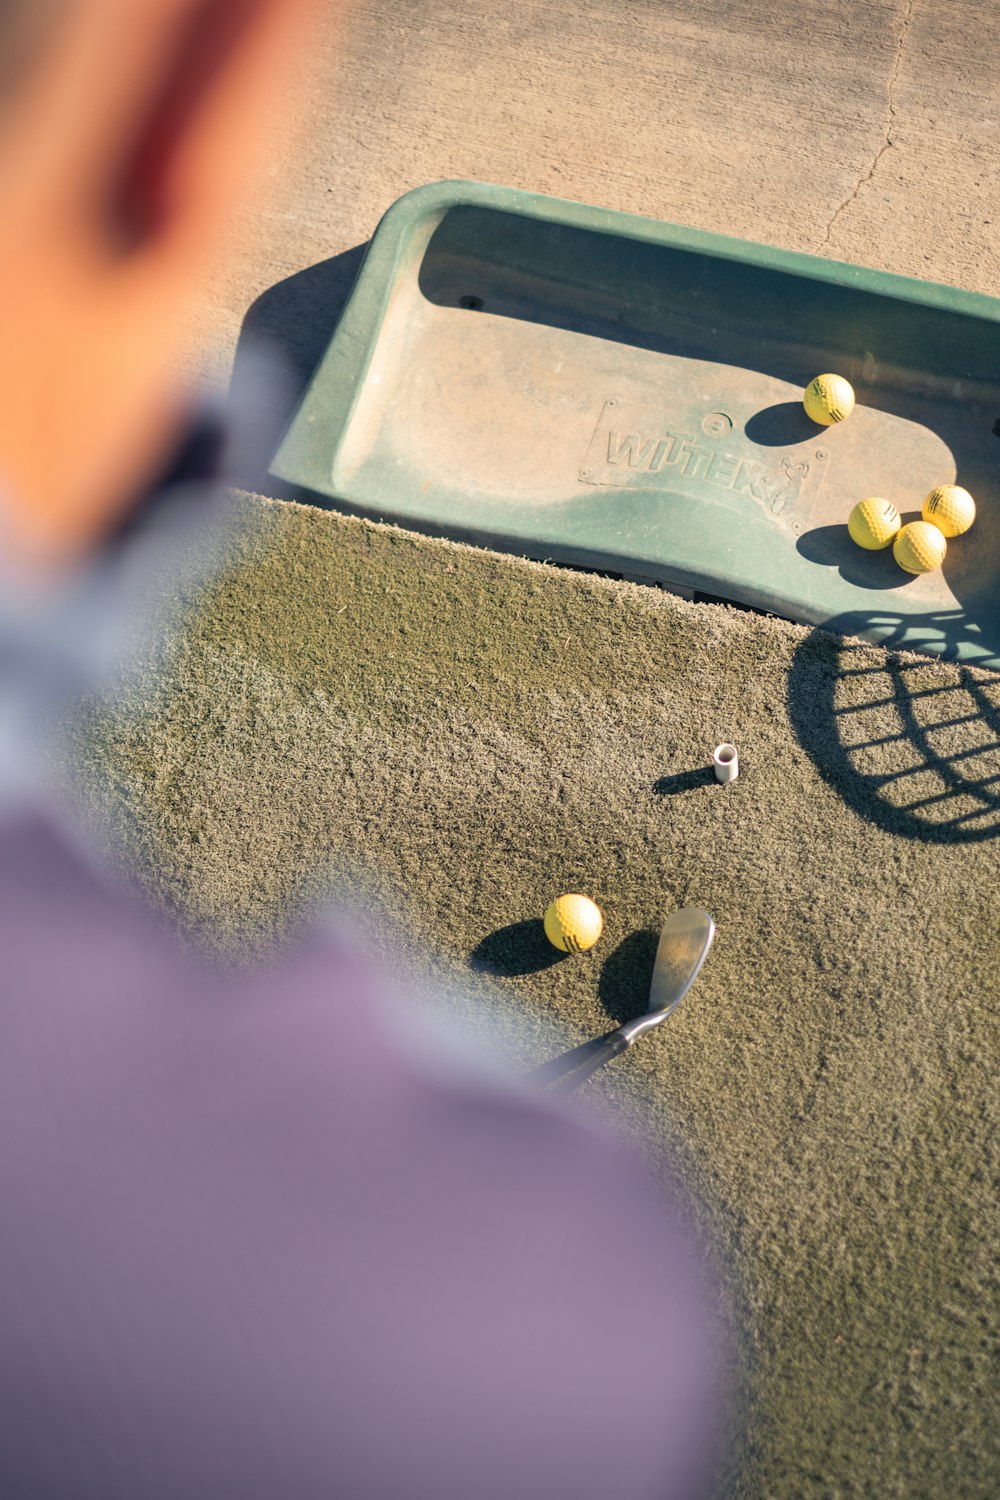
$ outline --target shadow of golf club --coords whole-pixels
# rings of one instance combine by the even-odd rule
[[[602,967],[598,988],[598,997],[608,1016],[616,1023],[622,1024],[644,1014],[648,1006],[651,981],[659,936],[654,930],[641,930],[632,933],[608,956]]]

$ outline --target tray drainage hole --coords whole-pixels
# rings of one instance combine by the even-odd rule
[[[994,435],[1000,437],[1000,417],[998,417],[994,424],[992,431]]]
[[[484,303],[483,298],[473,295],[464,295],[459,300],[459,306],[463,309],[477,311],[483,309]]]

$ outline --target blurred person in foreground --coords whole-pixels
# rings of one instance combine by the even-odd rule
[[[239,983],[204,966],[107,873],[32,775],[44,713],[95,671],[101,649],[130,620],[163,515],[205,512],[226,474],[232,419],[193,410],[176,381],[184,309],[239,198],[251,186],[288,63],[309,27],[303,0],[62,0],[34,41],[0,121],[2,339],[0,433],[3,592],[0,613],[0,1487],[4,1500],[253,1500],[257,1497],[425,1497],[429,1500],[693,1496],[705,1494],[716,1405],[707,1286],[677,1215],[628,1149],[514,1084],[430,1068],[392,1042],[384,985],[346,936],[327,929]]]

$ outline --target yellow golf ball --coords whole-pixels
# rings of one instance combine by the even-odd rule
[[[922,518],[936,526],[946,538],[953,538],[963,534],[972,526],[976,515],[976,507],[972,495],[962,487],[955,485],[944,485],[934,488],[923,501]]]
[[[930,523],[922,520],[909,523],[900,530],[893,545],[893,555],[900,567],[910,574],[926,573],[940,567],[946,555],[947,543],[941,531]]]
[[[803,404],[807,415],[818,424],[828,426],[841,422],[851,415],[855,404],[855,395],[849,381],[836,374],[829,373],[816,376],[805,389]]]
[[[889,546],[899,531],[901,524],[899,512],[893,504],[885,498],[873,496],[864,499],[853,507],[848,520],[848,529],[853,542],[867,550],[880,550]]]
[[[544,930],[550,942],[563,952],[578,953],[588,950],[596,944],[603,930],[603,917],[597,905],[585,895],[572,893],[562,895],[550,904],[544,915]]]

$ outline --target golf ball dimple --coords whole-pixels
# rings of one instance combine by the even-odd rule
[[[859,546],[867,550],[880,550],[889,546],[899,531],[901,524],[899,512],[892,502],[882,497],[872,496],[864,499],[853,507],[848,520],[848,531],[853,541]]]
[[[806,387],[803,398],[804,409],[811,420],[822,426],[834,425],[849,417],[855,406],[855,397],[853,388],[845,378],[834,373],[827,373],[815,377]]]
[[[932,571],[943,563],[947,550],[947,543],[939,528],[923,520],[909,523],[900,530],[893,545],[893,554],[896,561],[903,570],[912,574],[920,574]]]
[[[562,952],[579,953],[592,948],[601,936],[603,929],[603,919],[600,909],[588,896],[570,892],[559,897],[548,905],[544,918],[544,930],[550,942]]]
[[[932,490],[925,498],[922,509],[923,520],[936,526],[947,539],[963,535],[973,524],[976,514],[975,500],[967,490],[957,485],[941,485]]]

